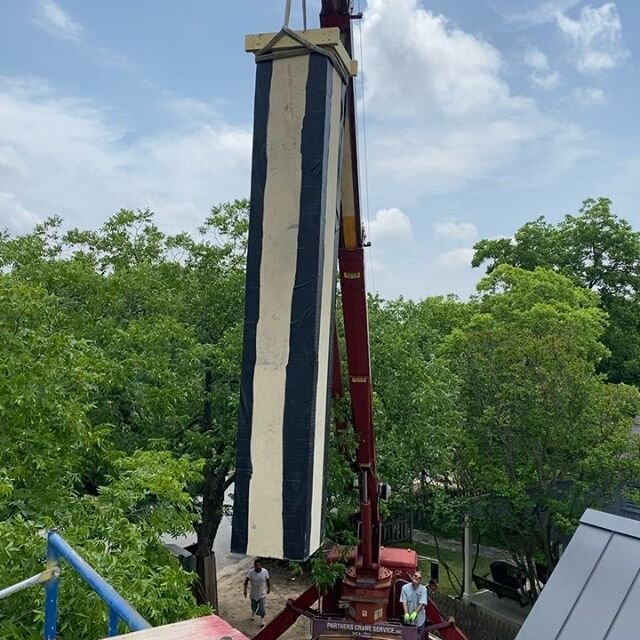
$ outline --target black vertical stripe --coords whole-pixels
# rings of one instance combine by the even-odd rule
[[[305,109],[301,139],[302,166],[297,261],[291,316],[291,326],[286,381],[283,433],[283,545],[285,558],[292,560],[303,560],[309,555],[313,480],[313,462],[315,431],[316,390],[318,370],[319,315],[322,290],[320,286],[324,253],[324,229],[332,83],[331,64],[327,58],[318,54],[310,54]]]
[[[253,386],[256,357],[256,332],[259,315],[260,294],[259,290],[263,235],[264,197],[267,172],[267,134],[269,115],[269,103],[272,74],[272,61],[262,61],[257,64],[255,94],[249,231],[246,276],[244,329],[239,421],[236,445],[236,463],[231,552],[246,553],[248,538],[249,489],[252,472],[251,449],[251,426],[253,411]]]

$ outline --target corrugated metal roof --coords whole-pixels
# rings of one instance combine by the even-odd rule
[[[640,522],[588,509],[583,516],[579,527],[515,640],[625,640],[640,637]]]

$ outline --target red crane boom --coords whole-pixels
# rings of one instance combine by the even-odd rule
[[[379,564],[380,542],[380,519],[378,505],[378,485],[376,471],[376,456],[372,409],[372,391],[363,238],[360,205],[354,81],[351,77],[347,89],[346,137],[344,144],[341,239],[339,253],[339,273],[341,288],[353,426],[359,438],[356,462],[359,471],[361,531],[359,567],[366,572],[374,571]],[[340,27],[342,40],[348,52],[352,57],[351,7],[353,2],[347,0],[323,0],[320,18],[321,27]],[[340,367],[334,366],[334,372],[340,372]],[[336,359],[340,357],[339,352],[334,351]]]

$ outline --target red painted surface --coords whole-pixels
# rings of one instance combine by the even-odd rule
[[[340,347],[335,319],[333,324],[332,371],[332,376],[331,380],[332,388],[332,397],[335,399],[342,399],[344,396],[344,391],[342,375],[342,363],[340,351]],[[338,433],[343,432],[346,428],[346,424],[344,420],[336,418],[336,430]]]
[[[356,461],[359,473],[360,499],[360,540],[356,563],[347,570],[342,586],[343,599],[350,603],[350,614],[356,621],[365,623],[388,619],[387,609],[393,572],[380,563],[381,532],[378,502],[378,485],[376,469],[376,455],[372,408],[372,387],[369,345],[368,318],[363,248],[352,250],[340,249],[339,262],[348,369],[352,419],[355,431],[358,435]]]
[[[340,28],[342,41],[348,53],[352,56],[352,48],[351,19],[353,0],[322,0],[322,6],[320,16],[320,24],[322,28],[336,27]],[[347,90],[347,115],[350,121],[350,135],[352,158],[351,166],[353,185],[356,185],[354,196],[356,221],[356,229],[361,227],[359,184],[359,177],[357,148],[355,97],[353,78],[350,78]]]
[[[469,640],[462,630],[457,627],[453,618],[449,618],[445,619],[440,612],[437,606],[432,599],[428,600],[426,616],[431,625],[427,628],[436,627],[432,630],[437,630],[443,640]]]
[[[393,570],[397,570],[406,572],[408,581],[418,565],[418,555],[415,550],[390,547],[380,547],[380,560],[381,564]],[[327,562],[335,562],[340,558],[341,550],[337,547],[330,549],[326,556]],[[347,555],[346,560],[348,565],[353,564],[355,560],[355,555],[353,551]]]
[[[389,547],[381,547],[380,560],[383,565],[394,570],[406,572],[408,580],[418,566],[418,553],[411,549],[404,549]]]
[[[213,615],[203,617],[127,634],[115,637],[130,640],[227,640],[249,640],[246,636],[234,628],[221,618]]]

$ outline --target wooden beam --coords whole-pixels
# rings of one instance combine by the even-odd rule
[[[320,47],[333,49],[340,58],[352,77],[357,75],[357,61],[351,59],[340,38],[340,30],[337,26],[332,28],[313,29],[295,32],[312,44]],[[245,35],[245,51],[256,53],[265,47],[277,34],[272,32]],[[301,43],[286,34],[271,46],[274,51],[282,51],[301,48]]]

